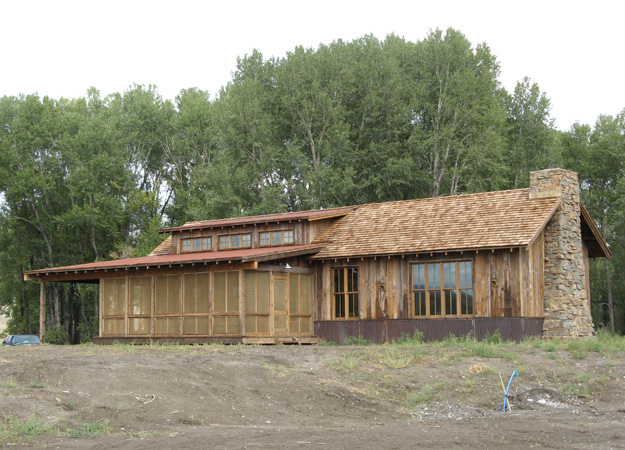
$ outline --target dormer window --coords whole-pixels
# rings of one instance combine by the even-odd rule
[[[189,252],[210,251],[212,246],[212,241],[211,237],[196,237],[198,238],[182,239],[182,252]]]
[[[247,248],[251,247],[251,234],[248,233],[246,234],[223,235],[219,237],[219,246],[220,250],[238,248]]]
[[[271,246],[290,245],[294,243],[294,230],[280,230],[278,231],[264,232],[260,233],[260,246]]]

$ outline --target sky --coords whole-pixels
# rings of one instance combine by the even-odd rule
[[[195,87],[209,91],[213,97],[229,82],[238,58],[257,49],[266,57],[282,57],[299,45],[314,48],[338,39],[349,41],[371,33],[381,40],[391,33],[415,42],[426,38],[429,30],[453,28],[463,33],[473,45],[485,42],[499,61],[501,69],[500,81],[509,92],[525,76],[536,82],[551,100],[553,118],[558,129],[567,131],[575,121],[593,125],[600,114],[616,115],[625,109],[625,36],[622,23],[625,13],[625,2],[621,0],[560,0],[494,1],[479,0],[381,1],[270,1],[125,0],[35,1],[0,0],[0,96],[37,93],[41,96],[73,98],[85,96],[89,87],[96,87],[102,95],[124,91],[133,84],[156,85],[161,96],[173,100],[180,90]]]

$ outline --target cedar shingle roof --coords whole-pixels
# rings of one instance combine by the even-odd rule
[[[552,217],[559,204],[559,198],[529,199],[529,189],[503,191],[362,205],[322,233],[314,242],[327,242],[327,246],[311,259],[318,259],[428,252],[501,248],[528,245]]]
[[[155,256],[166,255],[171,254],[172,238],[170,235],[147,256]]]

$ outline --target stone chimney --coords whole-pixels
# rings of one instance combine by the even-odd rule
[[[544,263],[544,315],[543,336],[576,338],[594,336],[594,330],[590,308],[589,293],[586,289],[587,283],[585,261],[583,254],[580,218],[580,206],[579,185],[577,173],[558,168],[531,172],[530,177],[530,199],[556,197],[561,199],[560,206],[545,228]]]

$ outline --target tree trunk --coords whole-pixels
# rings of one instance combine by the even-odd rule
[[[611,332],[615,332],[614,313],[613,297],[612,295],[611,284],[610,267],[607,258],[604,258],[605,279],[607,296],[608,303],[609,321],[609,329]]]
[[[26,288],[24,277],[24,269],[21,265],[21,288],[24,305],[26,312],[27,326],[27,330],[28,334],[32,334],[31,318],[29,300],[27,293]]]

